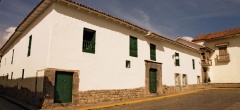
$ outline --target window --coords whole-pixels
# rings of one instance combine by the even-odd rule
[[[22,79],[24,79],[24,69],[22,69]]]
[[[0,68],[1,66],[2,56],[0,56]]]
[[[96,32],[95,30],[91,30],[91,29],[84,28],[83,36],[83,40],[82,51],[84,52],[91,53],[95,53],[95,46]]]
[[[227,47],[219,47],[219,55],[227,55]]]
[[[179,53],[175,52],[175,64],[176,66],[180,66],[180,62]]]
[[[130,36],[130,56],[137,57],[138,57],[138,49],[137,38]]]
[[[11,64],[13,64],[14,52],[14,48],[12,52],[12,57]]]
[[[197,84],[200,84],[200,76],[197,76]]]
[[[28,53],[27,54],[28,58],[29,57],[31,53],[31,49],[32,39],[32,34],[29,38]]]
[[[187,76],[188,75],[184,74],[182,76],[182,85],[185,86],[187,85]]]
[[[150,59],[156,61],[156,46],[154,44],[150,44]]]
[[[180,83],[180,76],[177,72],[175,75],[175,86],[181,86]]]
[[[126,60],[126,68],[130,68],[130,64],[131,64],[129,60]]]
[[[192,64],[194,70],[195,68],[195,61],[196,60],[192,59]]]
[[[13,71],[11,74],[11,81],[13,77]]]

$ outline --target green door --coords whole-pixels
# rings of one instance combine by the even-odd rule
[[[71,72],[61,72],[57,71],[56,73],[55,80],[55,89],[54,94],[55,92],[54,97],[54,103],[63,103],[72,102],[72,89],[73,77],[73,73]]]
[[[157,91],[157,76],[156,71],[158,70],[154,69],[150,69],[149,72],[149,87],[150,93],[156,93]]]

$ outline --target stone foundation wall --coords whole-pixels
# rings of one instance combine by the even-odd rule
[[[164,85],[163,88],[163,94],[172,94],[176,93],[189,91],[203,89],[210,88],[211,86],[207,84],[192,84],[194,85],[179,86],[178,87],[174,86],[168,86]]]
[[[110,90],[96,90],[84,91],[80,91],[79,94],[79,104],[77,105],[83,105],[94,104],[104,102],[109,102],[120,101],[130,99],[139,98],[144,97],[144,88],[142,87],[140,88],[130,89],[126,89]]]

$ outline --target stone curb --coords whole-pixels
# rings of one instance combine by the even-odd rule
[[[22,102],[19,101],[15,99],[5,96],[1,94],[0,93],[0,97],[1,97],[19,106],[26,110],[39,110],[37,108],[29,104]]]
[[[149,101],[157,100],[165,98],[173,97],[178,96],[189,94],[190,94],[203,91],[210,90],[233,90],[240,89],[240,88],[210,88],[208,89],[194,90],[195,91],[183,92],[181,93],[168,95],[162,96],[153,97],[144,99],[140,99],[131,101],[123,102],[111,104],[109,104],[97,106],[85,108],[80,108],[76,110],[89,110],[96,109],[105,108],[117,106],[126,105],[137,103]]]

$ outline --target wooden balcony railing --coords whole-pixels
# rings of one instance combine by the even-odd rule
[[[212,65],[212,61],[208,59],[202,59],[201,61],[201,65],[204,66],[211,66]]]
[[[84,52],[95,53],[95,42],[89,41],[84,40],[83,43],[83,50]]]
[[[229,53],[228,53],[224,55],[217,55],[217,58],[218,62],[226,62],[230,61]]]

